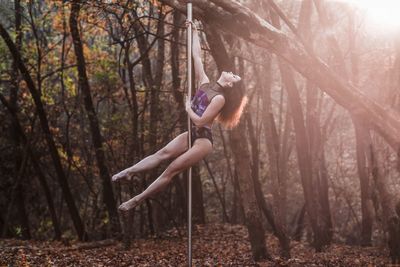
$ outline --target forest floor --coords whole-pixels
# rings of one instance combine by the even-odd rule
[[[162,237],[147,239],[135,239],[129,250],[124,250],[121,242],[110,240],[91,243],[72,242],[68,245],[58,241],[26,241],[6,239],[0,240],[0,266],[153,266],[187,266],[186,258],[187,242],[186,237],[179,237],[178,231],[174,229],[165,233]],[[279,244],[273,236],[267,235],[266,242],[273,259],[269,261],[253,262],[251,258],[251,252],[246,227],[238,225],[218,224],[209,224],[207,225],[195,225],[193,232],[193,266],[336,266],[390,266],[387,249],[375,247],[358,247],[334,244],[321,253],[315,253],[311,247],[303,242],[291,242],[291,248],[292,259],[284,260],[279,257]],[[180,229],[181,235],[186,236],[186,230]]]

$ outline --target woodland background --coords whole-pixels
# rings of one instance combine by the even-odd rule
[[[360,10],[343,2],[318,0],[286,1],[251,1],[193,0],[195,18],[199,19],[206,72],[211,80],[216,80],[221,70],[233,71],[242,76],[249,101],[238,127],[230,131],[214,124],[214,152],[193,169],[193,219],[198,239],[211,228],[225,237],[226,247],[243,238],[248,262],[300,258],[297,246],[308,246],[310,262],[315,252],[356,250],[379,262],[400,263],[400,207],[398,196],[400,184],[400,115],[399,105],[400,67],[399,32],[371,30]],[[120,203],[141,192],[164,170],[169,162],[129,183],[112,185],[111,176],[157,150],[187,127],[183,100],[186,93],[186,58],[185,1],[172,0],[154,1],[123,0],[119,1],[8,1],[0,0],[0,233],[3,252],[1,264],[14,262],[28,245],[34,251],[85,240],[103,246],[100,240],[122,240],[123,247],[136,249],[147,241],[174,238],[183,242],[187,215],[187,173],[176,176],[166,191],[148,201],[126,216],[119,215],[117,208]],[[167,246],[179,248],[172,257],[183,258],[184,246],[173,243]],[[32,240],[37,243],[19,243],[15,239]],[[198,256],[199,263],[206,265],[203,257]],[[220,258],[215,262],[228,263]],[[197,250],[206,249],[206,243]],[[117,249],[109,254],[118,255]],[[45,243],[54,239],[57,243]]]

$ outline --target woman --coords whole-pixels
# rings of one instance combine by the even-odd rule
[[[145,158],[133,166],[122,171],[112,177],[112,181],[118,181],[122,179],[128,179],[137,173],[149,170],[159,165],[162,161],[173,158],[176,158],[166,169],[145,191],[120,205],[119,210],[126,211],[135,207],[149,197],[164,189],[171,181],[174,176],[200,161],[212,151],[213,140],[211,130],[212,123],[216,120],[228,128],[234,127],[238,122],[247,99],[241,89],[237,84],[242,78],[230,72],[222,72],[216,83],[210,83],[209,79],[205,73],[201,58],[201,47],[197,29],[192,22],[186,22],[186,26],[192,23],[193,27],[193,42],[192,53],[195,71],[195,77],[198,82],[198,89],[191,102],[187,99],[186,104],[186,110],[193,123],[191,140],[193,146],[188,150],[188,131],[179,135],[164,147],[155,153]]]

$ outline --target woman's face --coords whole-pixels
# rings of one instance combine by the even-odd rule
[[[230,86],[234,85],[232,84],[238,82],[241,80],[241,77],[232,73],[233,72],[229,72],[223,71],[221,77],[222,75],[222,77]]]

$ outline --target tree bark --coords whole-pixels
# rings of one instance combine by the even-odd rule
[[[78,67],[79,79],[79,84],[84,96],[84,104],[89,123],[98,167],[102,181],[103,199],[104,203],[106,206],[111,224],[111,230],[113,234],[117,234],[121,232],[119,219],[109,174],[108,168],[107,168],[102,137],[97,116],[92,102],[90,85],[89,84],[86,69],[86,64],[84,56],[83,47],[78,26],[78,20],[80,9],[80,0],[74,0],[72,3],[69,23]]]

